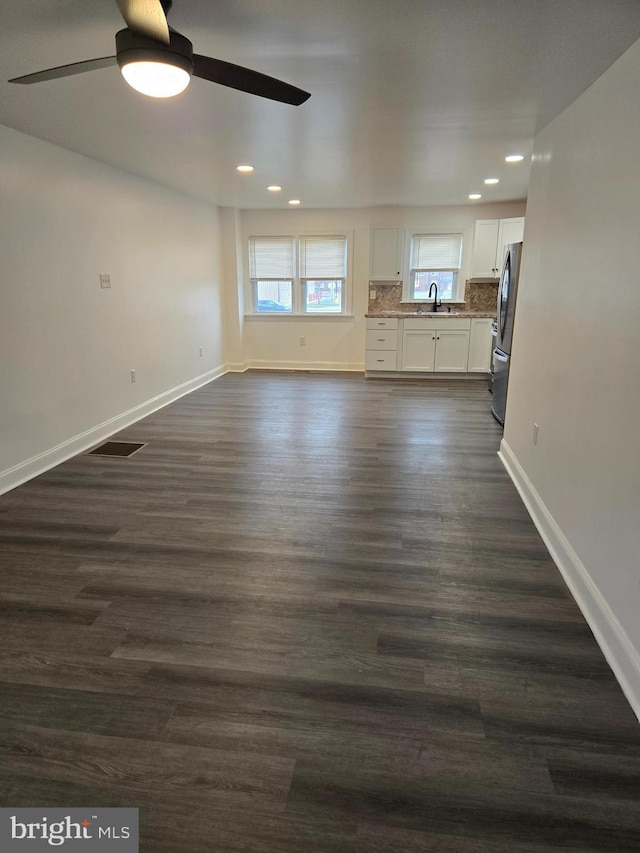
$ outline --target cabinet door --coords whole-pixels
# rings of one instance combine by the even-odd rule
[[[400,280],[402,273],[403,233],[401,229],[388,227],[376,227],[371,230],[371,257],[370,280]]]
[[[471,320],[471,331],[469,349],[468,368],[468,372],[475,372],[490,373],[491,357],[493,338],[491,331],[492,320],[489,318],[479,318]]]
[[[467,368],[469,345],[469,331],[439,331],[436,333],[435,372],[466,372]]]
[[[498,273],[496,266],[496,249],[498,242],[498,236],[500,220],[476,220],[475,224],[471,271],[471,277],[497,277]]]
[[[435,359],[436,332],[431,330],[421,331],[404,331],[403,336],[402,365],[402,370],[411,371],[433,371]]]
[[[499,230],[498,235],[496,260],[497,274],[501,274],[506,252],[506,247],[511,243],[521,242],[523,238],[525,218],[519,218],[503,219],[499,221]]]

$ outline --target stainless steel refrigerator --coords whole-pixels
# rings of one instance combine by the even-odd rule
[[[507,245],[500,280],[497,303],[497,336],[493,353],[493,377],[492,414],[503,426],[505,416],[510,362],[521,255],[522,242]]]

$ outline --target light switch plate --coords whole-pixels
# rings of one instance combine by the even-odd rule
[[[100,277],[100,284],[101,288],[111,288],[110,274],[100,274],[99,279]]]

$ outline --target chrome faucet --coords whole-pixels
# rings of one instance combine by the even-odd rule
[[[438,288],[436,282],[432,282],[429,289],[428,297],[431,298],[432,294],[432,291],[435,287],[435,295],[434,302],[432,308],[432,312],[437,312],[440,307],[441,307],[442,303],[438,301]]]

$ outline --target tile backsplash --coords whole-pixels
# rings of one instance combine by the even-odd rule
[[[375,299],[369,298],[367,313],[413,311],[420,307],[426,311],[432,302],[421,303],[413,303],[402,302],[402,292],[403,286],[401,282],[389,282],[371,281],[369,285],[369,292],[375,291],[376,295]],[[449,302],[445,303],[456,310],[487,312],[493,311],[496,307],[498,287],[498,280],[490,279],[470,279],[465,282],[465,302]]]
[[[495,311],[497,307],[497,297],[499,284],[498,280],[484,279],[476,280],[472,279],[465,282],[465,304],[466,310],[484,312]]]

